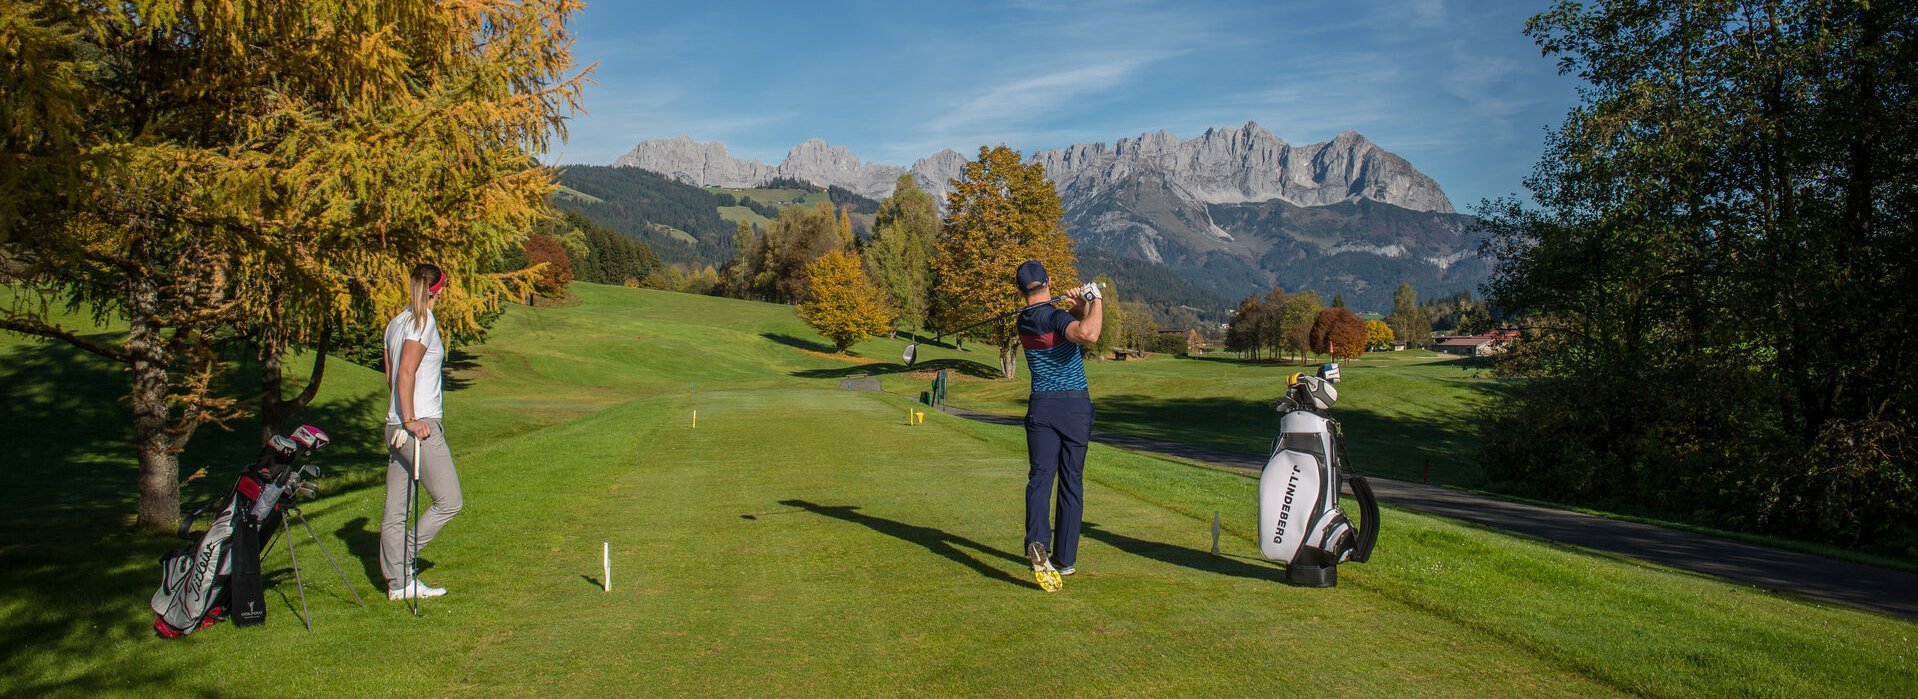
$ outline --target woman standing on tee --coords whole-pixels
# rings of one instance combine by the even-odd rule
[[[440,596],[447,590],[422,583],[411,568],[419,552],[462,507],[461,490],[450,451],[442,429],[442,374],[445,352],[433,310],[448,277],[434,264],[419,264],[409,279],[409,306],[389,322],[384,335],[384,367],[391,394],[385,432],[390,451],[386,483],[386,499],[380,538],[381,571],[388,583],[389,600]],[[432,498],[432,506],[419,518],[412,550],[407,550],[406,525],[409,493],[415,467],[420,482]],[[404,448],[393,446],[396,433],[403,430],[411,436],[399,442]],[[411,463],[416,453],[420,464]]]

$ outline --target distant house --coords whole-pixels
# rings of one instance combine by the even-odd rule
[[[1471,336],[1435,337],[1432,349],[1437,352],[1470,357],[1490,356],[1504,352],[1519,335],[1517,329],[1498,329]]]

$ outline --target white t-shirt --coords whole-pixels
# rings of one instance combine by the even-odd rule
[[[413,398],[414,418],[437,418],[442,416],[442,372],[445,354],[435,316],[429,311],[425,328],[419,329],[409,308],[390,321],[385,331],[384,342],[387,360],[393,364],[389,386],[389,409],[387,424],[397,425],[402,423],[397,385],[398,377],[398,364],[401,360],[404,341],[411,340],[424,344],[425,352],[416,371]]]

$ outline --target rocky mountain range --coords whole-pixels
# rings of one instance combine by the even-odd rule
[[[1490,269],[1477,255],[1468,217],[1458,215],[1438,184],[1405,160],[1350,130],[1327,142],[1294,146],[1254,122],[1239,128],[1214,128],[1187,140],[1163,131],[1107,143],[1078,144],[1031,153],[1028,160],[1042,164],[1062,196],[1068,232],[1080,243],[1119,258],[1164,267],[1226,301],[1279,286],[1342,294],[1360,310],[1388,310],[1392,288],[1407,280],[1428,297],[1476,287]],[[670,139],[644,141],[612,164],[655,171],[679,181],[699,186],[752,187],[780,177],[842,187],[877,200],[890,194],[900,173],[909,173],[940,201],[969,158],[947,149],[904,167],[865,162],[845,148],[814,138],[795,146],[778,166],[731,157],[722,142],[699,143],[682,134]]]

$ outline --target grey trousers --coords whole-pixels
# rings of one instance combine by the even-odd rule
[[[402,427],[388,424],[385,431],[389,448],[389,465],[386,477],[386,497],[380,537],[381,570],[391,590],[400,588],[407,567],[421,549],[433,539],[446,523],[462,509],[463,501],[454,463],[439,418],[427,418],[420,420],[430,427],[432,435],[419,446],[419,482],[431,496],[432,504],[419,518],[413,552],[406,550],[407,497],[411,484],[414,448],[410,436],[404,448],[392,449],[392,435]]]

